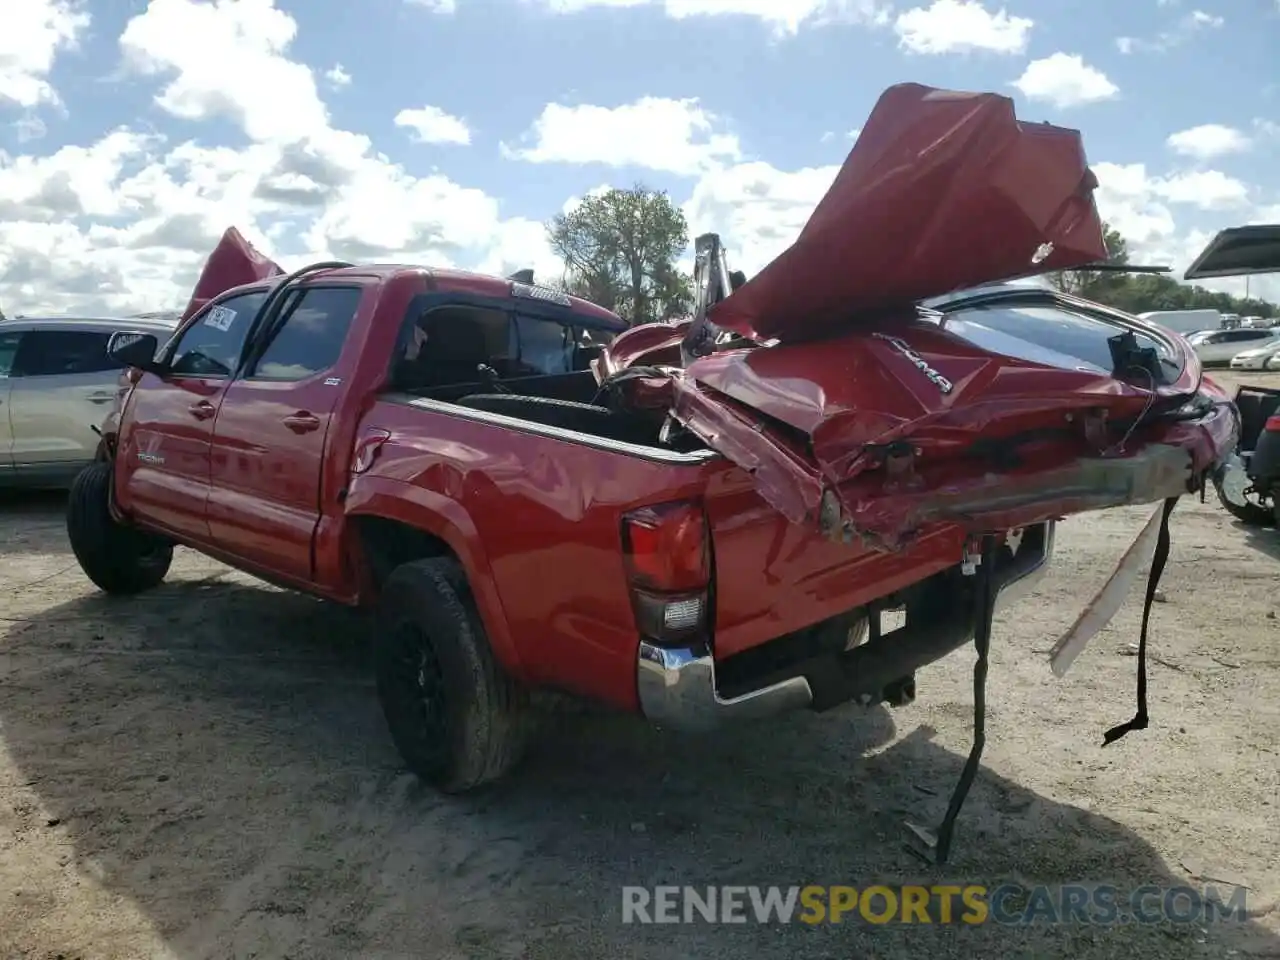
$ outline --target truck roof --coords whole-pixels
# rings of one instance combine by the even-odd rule
[[[619,315],[587,300],[544,286],[457,269],[394,263],[373,263],[323,269],[306,275],[305,281],[375,278],[384,282],[405,274],[415,274],[429,277],[446,290],[498,298],[522,296],[562,304],[597,325],[618,332],[628,329],[628,324]],[[275,276],[230,288],[234,290],[270,289],[280,277]]]
[[[53,329],[64,328],[68,329],[113,331],[123,329],[129,329],[141,331],[153,330],[171,334],[177,323],[176,318],[141,315],[118,317],[67,315],[24,315],[0,319],[0,329],[24,329],[28,328]]]

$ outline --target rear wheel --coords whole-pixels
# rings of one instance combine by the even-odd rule
[[[392,738],[407,766],[425,782],[446,793],[461,793],[501,777],[518,761],[528,740],[530,712],[526,691],[507,675],[492,653],[461,568],[454,560],[428,559],[406,563],[392,572],[382,589],[374,654],[378,694]]]
[[[112,465],[109,461],[97,461],[85,468],[75,479],[69,493],[66,524],[71,547],[83,571],[96,586],[109,594],[133,594],[155,587],[163,581],[172,562],[173,548],[171,544],[134,527],[117,522],[111,515],[109,503]]]
[[[1254,491],[1252,483],[1243,470],[1228,468],[1223,475],[1214,477],[1214,484],[1217,495],[1224,508],[1234,517],[1249,526],[1266,527],[1276,524],[1276,506],[1268,502]]]

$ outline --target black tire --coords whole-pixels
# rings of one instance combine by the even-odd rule
[[[444,793],[462,793],[497,779],[519,762],[529,738],[531,716],[527,692],[508,676],[494,657],[460,566],[452,559],[425,559],[404,564],[391,572],[381,591],[374,655],[378,694],[391,736],[406,765],[423,781]]]
[[[67,531],[72,549],[83,571],[94,584],[109,594],[135,594],[155,587],[163,581],[172,563],[173,548],[171,544],[141,530],[117,522],[111,515],[109,505],[112,463],[100,461],[87,466],[74,480],[69,493],[66,520]]]
[[[1221,478],[1215,475],[1213,481],[1218,498],[1223,507],[1234,517],[1249,526],[1258,527],[1268,527],[1276,524],[1276,512],[1263,506],[1249,502],[1239,503],[1232,502],[1224,491]]]

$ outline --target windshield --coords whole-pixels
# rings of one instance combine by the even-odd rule
[[[950,332],[963,337],[983,349],[1013,357],[1060,368],[1110,374],[1114,367],[1108,339],[1120,332],[1118,325],[1097,316],[1055,305],[1025,305],[991,304],[956,311],[944,316],[940,324]],[[1134,330],[1139,347],[1154,349],[1165,369],[1174,377],[1181,372],[1181,360],[1161,341],[1145,333]]]

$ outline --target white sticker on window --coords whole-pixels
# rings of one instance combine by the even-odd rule
[[[236,318],[236,310],[221,305],[211,308],[203,324],[224,332],[228,331]]]

